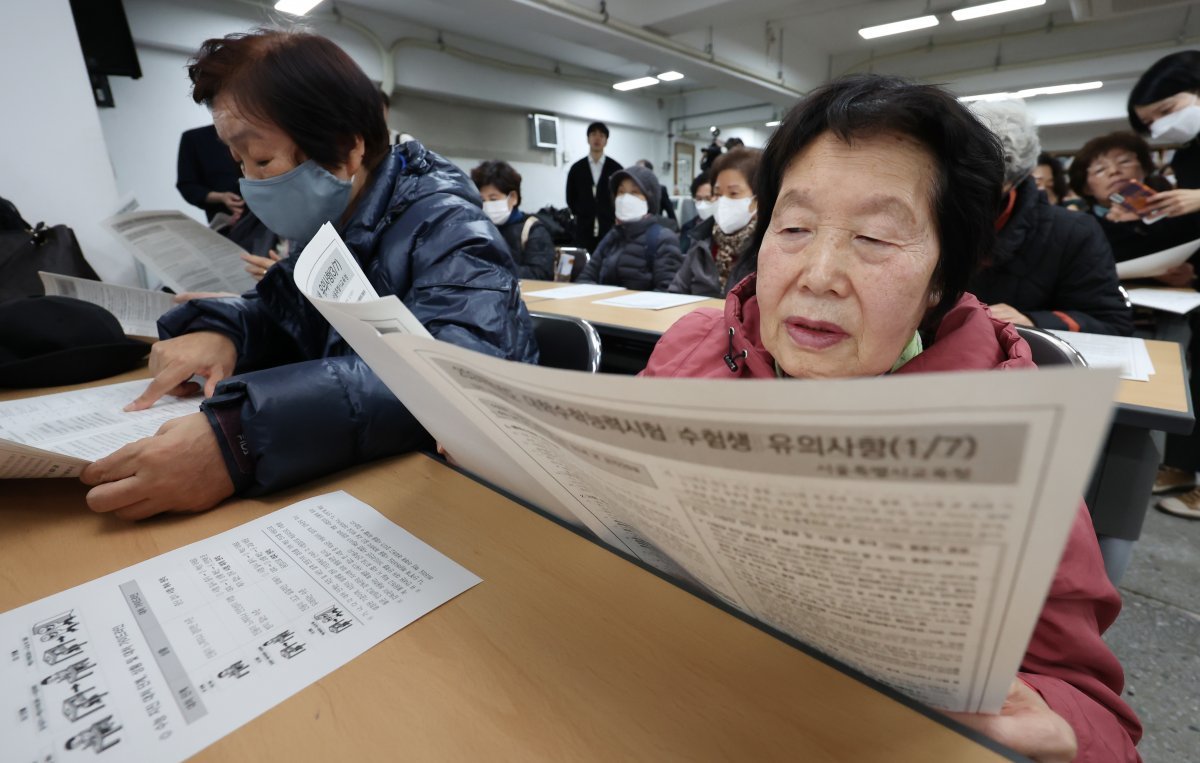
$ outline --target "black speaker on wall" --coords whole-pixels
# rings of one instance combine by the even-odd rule
[[[115,107],[108,76],[126,76],[136,79],[142,76],[141,70],[122,0],[69,0],[82,51],[97,107]]]

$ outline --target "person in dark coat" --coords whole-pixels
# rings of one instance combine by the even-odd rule
[[[219,138],[213,124],[185,131],[181,136],[177,160],[177,189],[187,202],[204,210],[207,218],[211,222],[218,213],[226,213],[236,218],[243,212],[245,204],[238,192],[238,186],[241,173],[228,148]]]
[[[594,122],[587,127],[587,136],[590,154],[573,164],[568,173],[566,188],[567,205],[576,218],[576,244],[594,253],[598,243],[614,225],[615,217],[612,195],[608,191],[612,176],[623,166],[604,154],[610,131],[603,122]]]
[[[555,248],[550,231],[536,216],[524,213],[519,207],[521,199],[521,175],[507,163],[502,161],[487,161],[471,170],[471,177],[479,191],[483,201],[483,211],[501,232],[514,258],[520,279],[554,280]]]
[[[660,180],[660,215],[664,216],[677,224],[678,220],[673,202],[666,187],[662,185]],[[647,159],[641,159],[636,162],[637,166],[640,166],[654,172],[654,167],[652,162]]]
[[[740,147],[721,155],[714,161],[710,170],[714,179],[712,194],[716,198],[713,216],[692,230],[689,239],[690,245],[669,288],[671,292],[720,298],[756,268],[756,254],[751,246],[755,235],[757,206],[754,191],[762,151]]]
[[[1036,126],[1022,100],[973,103],[972,110],[999,140],[1004,153],[1004,191],[995,248],[971,281],[970,290],[988,305],[995,317],[1018,325],[1101,334],[1130,335],[1133,329],[1131,310],[1120,291],[1112,253],[1100,228],[1091,217],[1048,204],[1032,175],[1040,150]]]
[[[332,221],[377,293],[400,298],[435,338],[490,355],[523,362],[536,362],[537,351],[530,318],[522,303],[513,260],[498,231],[482,213],[477,193],[463,171],[415,141],[389,147],[376,87],[342,49],[328,39],[303,32],[266,30],[205,41],[190,69],[194,99],[211,107],[218,130],[246,169],[241,191],[251,209],[273,230],[303,247],[325,221]],[[164,511],[200,511],[234,494],[262,494],[365,461],[433,445],[427,431],[299,291],[293,280],[295,257],[272,266],[254,290],[240,297],[191,300],[164,315],[149,367],[155,378],[129,409],[145,409],[164,393],[186,394],[193,373],[207,378],[200,412],[171,421],[155,436],[137,441],[90,465],[83,473],[91,509],[135,520]]]
[[[615,285],[634,290],[666,291],[682,260],[677,235],[662,224],[658,214],[659,185],[654,173],[642,167],[636,166],[616,172],[610,181],[611,193],[614,197],[617,223],[597,246],[577,282]]]
[[[680,227],[680,239],[681,251],[686,253],[690,249],[692,232],[697,227],[712,217],[715,210],[715,203],[712,191],[712,181],[709,173],[705,171],[696,176],[691,183],[690,191],[697,214]]]

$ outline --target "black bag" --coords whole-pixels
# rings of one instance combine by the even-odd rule
[[[548,205],[537,211],[535,215],[546,227],[550,234],[555,247],[568,246],[574,246],[575,217],[569,208],[559,209]]]
[[[37,273],[43,271],[99,281],[98,276],[85,259],[73,231],[65,225],[57,225],[49,228],[40,222],[36,228],[14,231],[0,231],[0,302],[14,298],[44,294],[44,289]]]

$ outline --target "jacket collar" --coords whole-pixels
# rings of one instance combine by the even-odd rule
[[[991,260],[993,264],[1003,264],[1024,248],[1025,243],[1035,232],[1037,221],[1036,207],[1048,203],[1038,190],[1034,179],[1031,175],[1014,187],[1016,194],[1007,223],[998,232]]]

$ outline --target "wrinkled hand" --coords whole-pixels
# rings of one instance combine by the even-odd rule
[[[1194,213],[1200,211],[1200,189],[1176,189],[1155,194],[1147,199],[1147,210],[1151,213],[1162,213],[1169,217],[1175,217]]]
[[[1106,219],[1112,222],[1132,222],[1140,220],[1142,218],[1136,213],[1119,205],[1114,205],[1107,210]]]
[[[1018,325],[1031,327],[1034,325],[1028,317],[1011,306],[1004,303],[989,305],[989,310],[994,318],[998,320],[1005,321]]]
[[[1000,714],[994,715],[946,712],[949,717],[1040,763],[1070,763],[1075,757],[1078,745],[1076,735],[1070,725],[1047,705],[1038,692],[1019,678],[1014,678]]]
[[[245,203],[241,196],[233,192],[214,192],[207,193],[206,201],[211,204],[220,204],[226,207],[236,220],[245,211]]]
[[[273,248],[267,257],[258,256],[247,253],[240,255],[242,260],[248,264],[244,270],[257,280],[261,280],[265,275],[268,269],[282,259]]]
[[[219,298],[236,297],[240,295],[229,292],[183,292],[173,296],[173,301],[178,304],[181,304],[194,299]]]
[[[1190,263],[1186,262],[1172,268],[1165,273],[1155,277],[1155,279],[1169,286],[1176,287],[1191,287],[1196,277],[1194,266]]]
[[[126,411],[141,410],[149,407],[165,394],[180,396],[195,394],[199,389],[198,385],[188,381],[193,375],[205,376],[204,396],[211,397],[214,393],[218,382],[233,372],[237,359],[236,349],[232,341],[223,335],[215,332],[202,331],[155,343],[151,348],[149,366],[153,379],[140,396],[125,407]]]
[[[197,512],[211,508],[234,493],[234,489],[213,430],[203,413],[196,413],[166,422],[155,435],[126,445],[110,455],[87,466],[79,477],[84,484],[95,486],[88,493],[86,499],[90,510],[101,513],[111,512],[121,519],[139,520],[164,512]]]

